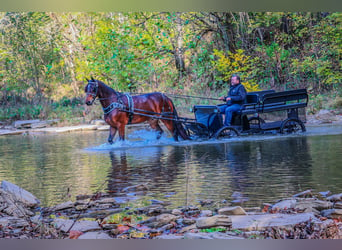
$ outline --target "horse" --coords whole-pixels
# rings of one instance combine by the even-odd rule
[[[171,99],[164,94],[159,92],[150,93],[133,96],[116,91],[101,81],[91,77],[90,81],[87,78],[87,84],[85,90],[86,95],[85,102],[88,106],[93,104],[96,98],[100,101],[104,114],[104,120],[110,127],[108,141],[111,145],[117,131],[119,135],[119,140],[125,140],[125,126],[129,124],[136,124],[144,122],[148,122],[152,129],[157,130],[157,139],[161,138],[163,131],[158,122],[161,120],[169,131],[170,131],[175,141],[178,141],[179,135],[182,139],[186,140],[190,139],[180,121],[177,121],[178,117],[175,107]]]

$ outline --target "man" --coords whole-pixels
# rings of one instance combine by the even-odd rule
[[[234,74],[231,77],[231,86],[228,93],[228,96],[219,98],[220,100],[224,100],[227,104],[219,106],[220,110],[221,113],[225,114],[225,117],[224,126],[231,126],[232,117],[233,113],[240,110],[246,98],[246,94],[247,94],[245,87],[240,83],[240,78],[238,75]]]

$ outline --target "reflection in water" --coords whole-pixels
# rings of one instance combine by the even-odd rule
[[[214,141],[210,144],[180,143],[176,145],[153,145],[153,140],[145,147],[143,143],[135,142],[139,147],[112,148],[106,144],[94,150],[87,150],[94,145],[100,145],[107,139],[107,132],[89,132],[58,135],[0,136],[0,180],[8,180],[26,189],[35,195],[46,205],[52,205],[70,199],[74,199],[76,195],[101,191],[120,192],[123,188],[149,182],[149,197],[160,200],[170,200],[175,207],[192,204],[196,205],[201,200],[210,199],[216,201],[226,200],[232,201],[234,192],[240,192],[250,200],[244,205],[258,205],[291,195],[310,188],[317,192],[329,190],[334,193],[342,191],[342,135],[284,137],[278,136],[264,140],[265,137],[250,137],[246,139],[221,142]],[[70,198],[66,192],[70,189]]]
[[[147,183],[151,186],[158,187],[161,191],[165,185],[171,185],[177,178],[179,163],[177,160],[183,158],[182,152],[180,148],[168,147],[149,147],[143,149],[139,148],[127,150],[111,151],[109,153],[112,167],[109,173],[108,190],[112,192],[119,192],[126,187],[138,184]]]

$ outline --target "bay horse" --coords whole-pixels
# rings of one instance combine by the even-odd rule
[[[177,119],[177,112],[171,99],[164,94],[159,92],[150,93],[134,96],[132,96],[118,92],[99,80],[95,80],[92,76],[90,80],[86,79],[88,84],[85,87],[86,98],[84,102],[88,105],[92,105],[97,97],[98,98],[102,106],[104,113],[104,119],[106,123],[110,125],[110,129],[109,134],[108,141],[111,145],[117,131],[119,135],[119,140],[125,140],[125,126],[128,124],[134,124],[141,123],[146,121],[150,124],[151,128],[157,131],[157,139],[160,139],[163,131],[158,123],[159,119],[164,123],[166,127],[171,133],[174,139],[178,142],[178,136],[185,140],[190,139],[182,125]]]

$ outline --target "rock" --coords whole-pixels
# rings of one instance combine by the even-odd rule
[[[27,220],[15,217],[9,216],[7,217],[0,217],[0,226],[2,227],[11,226],[13,228],[20,228],[29,226],[29,224]]]
[[[170,214],[163,214],[156,216],[156,220],[153,224],[153,226],[150,226],[156,228],[161,227],[167,224],[169,224],[173,221],[175,221],[178,217],[174,215]]]
[[[168,234],[164,234],[162,235],[157,236],[153,239],[183,239],[183,236],[179,235]]]
[[[89,123],[92,125],[106,125],[106,122],[104,120],[96,119],[98,120],[93,120]]]
[[[232,224],[231,218],[225,215],[214,215],[216,216],[208,217],[202,217],[196,220],[196,224],[197,228],[203,229],[205,228],[209,228],[213,227],[220,226],[230,227]]]
[[[33,208],[39,205],[41,203],[40,202],[34,195],[27,191],[14,184],[4,180],[1,183],[1,189],[7,193],[10,194],[13,199],[13,201],[17,202],[18,201],[31,208]]]
[[[29,128],[31,128],[32,124],[37,123],[41,122],[40,121],[39,119],[37,120],[18,120],[13,123],[13,126],[18,129]]]
[[[102,198],[104,199],[96,200],[97,203],[103,204],[108,203],[113,204],[117,204],[117,202],[115,198]]]
[[[232,229],[247,230],[249,231],[264,230],[269,227],[291,227],[297,224],[305,222],[310,221],[314,223],[320,223],[320,221],[315,217],[313,213],[309,213],[287,214],[280,214],[274,213],[276,214],[261,214],[257,215],[237,216],[230,216],[232,223]]]
[[[333,219],[342,218],[342,209],[329,209],[321,211],[321,215],[325,217]]]
[[[213,212],[210,210],[202,210],[200,214],[200,217],[209,217],[213,215]]]
[[[342,201],[342,193],[338,194],[332,195],[326,198],[328,201],[336,202],[337,201]]]
[[[207,235],[213,239],[244,239],[243,237],[235,236],[220,232],[213,232],[211,233],[207,233],[209,234]]]
[[[321,215],[320,214],[320,213],[321,212],[316,209],[312,207],[307,207],[309,208],[306,208],[302,211],[305,213],[312,213],[317,216]]]
[[[172,214],[176,216],[183,214],[182,213],[182,211],[178,209],[173,209],[171,213]]]
[[[73,226],[74,220],[60,219],[55,219],[53,222],[56,228],[57,228],[64,232],[67,232],[70,228],[72,225],[72,230],[84,232],[95,230],[99,230],[101,229],[98,223],[99,222],[94,221],[84,220],[80,221],[76,221],[76,222]]]
[[[318,193],[323,197],[326,197],[331,193],[328,189],[328,191],[323,191]]]
[[[196,224],[191,224],[193,225],[187,226],[182,228],[179,232],[182,233],[190,231],[198,230],[196,226]]]
[[[232,207],[225,207],[218,210],[218,214],[223,215],[247,215],[247,214],[243,208],[239,206],[234,206]]]
[[[108,233],[103,232],[99,231],[101,232],[87,232],[78,237],[78,239],[114,239],[107,234]]]
[[[304,210],[310,208],[312,208],[320,211],[326,209],[332,208],[333,204],[333,203],[316,199],[317,198],[308,198],[304,199],[297,199],[296,203],[294,207],[296,209],[300,210]]]
[[[182,223],[185,225],[191,225],[196,223],[196,220],[195,219],[185,218],[182,220]]]
[[[296,194],[291,197],[297,198],[295,197],[312,197],[312,193],[310,188],[309,190],[304,191]]]
[[[75,207],[74,206],[74,203],[72,201],[69,201],[62,203],[55,206],[49,209],[51,211],[57,211],[66,209],[71,208]]]
[[[184,234],[184,239],[211,239],[213,238],[209,236],[205,233],[194,233],[188,232]]]
[[[324,109],[320,110],[314,117],[316,117],[314,118],[321,121],[321,123],[331,123],[333,121],[337,120],[337,119],[333,111],[327,110],[322,110]]]
[[[342,202],[337,202],[334,204],[334,208],[337,209],[342,209]]]
[[[259,207],[245,207],[244,210],[248,213],[257,213],[262,211],[263,210]]]
[[[288,209],[294,208],[296,204],[296,200],[294,199],[285,199],[287,200],[283,200],[279,202],[272,206],[272,210],[275,211],[279,210]]]

